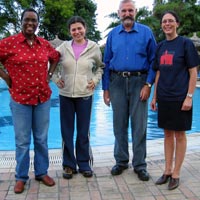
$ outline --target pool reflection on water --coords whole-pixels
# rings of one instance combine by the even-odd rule
[[[102,95],[101,84],[96,89],[94,97],[92,114],[91,119],[91,125],[90,129],[91,135],[90,137],[91,145],[94,146],[110,145],[114,143],[113,129],[112,124],[112,111],[111,107],[106,106],[103,101]],[[0,142],[0,150],[14,150],[15,148],[14,134],[11,115],[9,105],[10,98],[7,87],[4,81],[0,80]],[[59,119],[59,108],[58,89],[54,83],[50,83],[52,90],[51,102],[50,121],[49,133],[48,142],[49,148],[61,148],[60,120]],[[147,140],[150,140],[159,138],[163,138],[163,130],[158,128],[157,127],[157,113],[152,111],[149,108],[148,115]],[[193,100],[194,104],[193,115],[193,123],[192,130],[187,133],[199,132],[200,130],[199,116],[198,113],[200,113],[200,104],[198,100],[200,96],[200,89],[196,89]],[[129,128],[129,141],[131,141],[130,130]],[[30,146],[33,148],[33,145]]]

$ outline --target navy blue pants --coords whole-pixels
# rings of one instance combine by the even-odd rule
[[[71,98],[60,95],[60,111],[61,131],[63,143],[63,168],[67,166],[73,169],[76,169],[78,164],[79,171],[86,171],[91,170],[89,163],[90,158],[89,153],[89,135],[90,123],[92,103],[92,96],[87,97],[75,98]],[[75,124],[77,133],[75,140],[75,150],[74,147],[74,142]]]

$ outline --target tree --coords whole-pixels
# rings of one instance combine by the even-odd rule
[[[85,19],[88,26],[87,28],[88,32],[88,38],[93,40],[97,42],[101,39],[100,33],[96,28],[96,17],[95,13],[96,9],[96,4],[94,4],[92,0],[56,0],[58,1],[52,0],[10,0],[12,1],[5,0],[1,0],[0,5],[0,38],[8,36],[12,34],[20,32],[21,28],[20,18],[22,11],[26,8],[30,7],[35,8],[38,12],[40,16],[40,22],[38,35],[50,40],[54,39],[56,35],[62,40],[69,39],[69,34],[67,30],[67,21],[71,16],[75,15],[79,15]]]
[[[43,2],[43,6],[40,12],[42,18],[40,23],[39,32],[38,34],[49,40],[50,40],[54,39],[56,35],[61,39],[65,39],[66,36],[68,32],[67,31],[67,19],[69,19],[74,13],[75,8],[74,1],[72,0],[60,0],[56,1],[52,0],[46,0]]]
[[[23,9],[30,6],[33,7],[38,7],[37,1],[23,0],[19,1],[21,2],[15,1],[1,0],[0,5],[0,38],[8,36],[12,34],[12,33],[16,33],[20,31],[20,25],[21,27],[20,19],[21,13]]]
[[[97,42],[101,39],[100,33],[101,32],[97,31],[96,16],[95,11],[96,13],[97,6],[98,5],[94,4],[92,0],[76,0],[75,2],[74,0],[76,10],[74,11],[74,15],[78,15],[83,17],[86,20],[87,24],[87,34],[88,38],[89,38]]]
[[[160,24],[160,20],[162,13],[167,10],[172,10],[178,13],[181,22],[181,26],[178,30],[180,34],[181,35],[191,37],[195,31],[196,33],[197,31],[197,35],[200,35],[200,25],[199,27],[200,21],[200,5],[196,3],[196,0],[169,0],[166,4],[166,1],[158,0],[154,2],[154,6],[153,11],[149,11],[146,7],[140,8],[136,16],[136,21],[147,25],[151,28],[154,34],[156,39],[158,42],[164,39],[164,35],[162,31],[161,30]],[[117,13],[111,13],[111,14],[107,16],[113,19],[112,21],[106,29],[110,29],[114,27],[119,24],[120,24],[120,21],[117,15]]]
[[[146,8],[148,7],[142,7],[144,8],[140,8],[137,13],[135,19],[135,21],[145,24],[150,26],[154,24],[150,17],[152,16],[152,11],[150,11]],[[120,18],[118,16],[117,12],[114,12],[110,14],[106,17],[113,19],[112,20],[111,22],[106,29],[107,30],[111,29],[115,27],[121,23]]]
[[[196,5],[196,1],[194,0],[189,0],[184,2],[181,0],[172,0],[165,4],[157,4],[154,8],[153,12],[153,16],[151,16],[159,22],[161,17],[162,13],[167,10],[172,10],[176,12],[179,16],[180,20],[180,26],[178,30],[179,34],[185,36],[191,37],[192,36],[194,32],[199,32],[200,30],[199,23],[200,25],[200,6],[198,5]],[[165,37],[164,36],[161,32],[160,34],[156,34],[156,39],[159,41],[163,39]],[[160,23],[158,23],[157,29],[160,29]],[[154,33],[156,33],[155,30],[154,28]]]

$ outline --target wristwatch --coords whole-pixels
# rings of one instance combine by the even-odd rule
[[[192,98],[193,96],[193,94],[189,93],[187,93],[187,97],[188,97]]]
[[[50,77],[50,79],[53,75],[52,71],[51,73],[50,71],[48,74]]]
[[[152,86],[153,85],[147,82],[144,84],[147,85],[150,89]]]

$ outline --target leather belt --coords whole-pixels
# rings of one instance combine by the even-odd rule
[[[128,78],[126,77],[137,76],[141,76],[143,74],[147,74],[147,71],[131,71],[133,72],[125,71],[117,71],[111,70],[111,73],[114,73],[123,77]]]

